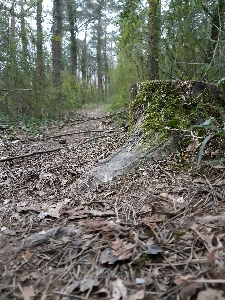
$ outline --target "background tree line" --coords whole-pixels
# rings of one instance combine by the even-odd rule
[[[28,116],[44,118],[55,117],[80,107],[84,104],[94,102],[99,103],[104,102],[111,103],[114,107],[121,106],[129,100],[129,88],[133,83],[149,79],[163,79],[202,80],[216,83],[225,76],[225,21],[225,0],[214,0],[210,1],[196,0],[170,0],[165,2],[157,0],[115,0],[101,0],[97,1],[79,0],[52,0],[51,12],[45,9],[45,0],[5,0],[0,2],[0,36],[0,114],[8,115],[15,118]],[[47,26],[47,20],[51,20],[51,26]]]

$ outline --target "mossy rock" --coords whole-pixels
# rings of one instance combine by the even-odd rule
[[[218,125],[222,123],[222,116],[224,112],[225,101],[222,91],[215,85],[209,83],[192,81],[175,81],[147,81],[132,86],[131,91],[131,98],[133,99],[130,104],[130,132],[139,129],[145,134],[146,140],[151,144],[149,145],[154,146],[168,139],[171,134],[172,129],[179,131],[186,130],[192,125],[201,123],[213,116],[218,124]]]

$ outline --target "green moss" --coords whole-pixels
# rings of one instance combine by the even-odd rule
[[[175,128],[178,130],[186,130],[193,124],[200,124],[211,116],[219,115],[221,109],[215,104],[216,102],[211,93],[206,89],[197,95],[194,96],[191,82],[156,81],[147,81],[141,84],[142,86],[141,91],[130,105],[130,131],[131,131],[139,118],[144,117],[140,125],[140,129],[145,133],[146,141],[152,146],[156,145],[168,139],[168,138],[172,134],[170,129]]]

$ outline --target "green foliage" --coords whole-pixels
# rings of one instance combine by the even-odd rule
[[[79,96],[78,95],[78,91],[80,86],[74,76],[67,74],[69,73],[64,71],[61,75],[62,79],[61,91],[62,95],[62,101],[65,108],[69,110],[74,109],[81,107],[81,100]]]
[[[197,167],[199,167],[202,159],[204,148],[205,150],[206,145],[208,142],[209,141],[216,136],[219,136],[225,138],[225,130],[214,125],[211,125],[211,121],[215,118],[210,118],[203,123],[199,125],[195,125],[191,127],[191,130],[200,130],[200,135],[202,134],[201,132],[202,130],[207,131],[209,132],[208,136],[207,134],[206,136],[202,142],[199,152],[198,156]],[[211,133],[211,132],[215,132],[213,133]]]

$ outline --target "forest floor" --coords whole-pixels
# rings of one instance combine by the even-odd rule
[[[108,156],[126,141],[127,135],[118,119],[120,115],[104,116],[99,109],[81,111],[60,125],[42,127],[34,135],[24,128],[13,132],[7,129],[1,131],[0,149],[0,299],[42,299],[98,299],[125,300],[148,299],[225,299],[223,292],[225,288],[224,246],[225,240],[225,180],[224,165],[206,167],[204,174],[199,174],[193,165],[193,160],[184,153],[169,157],[163,161],[153,164],[147,163],[135,169],[132,173],[121,176],[92,190],[79,191],[75,183],[98,162]]]

